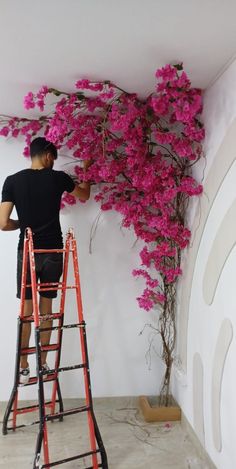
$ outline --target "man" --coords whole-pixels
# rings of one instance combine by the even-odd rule
[[[90,183],[75,184],[71,178],[65,172],[53,170],[54,162],[57,158],[57,148],[43,137],[38,137],[33,140],[30,146],[31,162],[31,167],[7,177],[4,183],[2,193],[2,202],[0,206],[0,230],[7,231],[20,229],[17,264],[17,298],[21,297],[21,282],[24,234],[27,227],[31,227],[33,232],[34,248],[50,249],[63,248],[63,243],[59,215],[62,193],[66,191],[84,201],[90,197]],[[40,282],[59,282],[63,267],[63,257],[61,253],[35,253],[36,275]],[[41,315],[52,314],[52,301],[57,295],[57,291],[45,291],[40,293],[39,307]],[[30,374],[28,356],[21,356],[20,369],[20,384],[27,384]],[[28,348],[31,330],[31,325],[28,323],[23,325],[22,336],[22,348]],[[31,287],[27,287],[24,315],[31,315],[33,311]],[[41,345],[49,345],[51,331],[41,333]],[[46,362],[46,354],[44,351],[41,358],[43,367],[48,370],[49,368]],[[10,218],[14,205],[17,211],[18,221]],[[42,327],[46,328],[51,327],[53,321],[42,321]],[[90,161],[84,161],[84,171],[89,167]],[[26,283],[30,283],[29,265]]]

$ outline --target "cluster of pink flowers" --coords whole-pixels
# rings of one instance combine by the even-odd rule
[[[45,106],[45,99],[48,93],[52,91],[46,86],[42,86],[35,96],[32,92],[29,92],[24,98],[24,106],[26,110],[32,109],[36,107],[38,107],[40,111],[43,111]]]
[[[31,119],[14,117],[8,119],[7,123],[4,124],[0,130],[0,135],[6,137],[12,137],[17,138],[23,136],[25,140],[25,146],[22,154],[26,157],[30,156],[29,148],[31,141],[38,132],[43,128],[44,124],[44,118],[40,119]],[[6,119],[4,116],[4,122]]]
[[[138,300],[140,307],[149,310],[156,304],[163,305],[168,301],[168,286],[174,284],[182,272],[180,266],[180,252],[188,245],[191,234],[185,224],[185,212],[188,198],[201,194],[202,188],[191,175],[191,167],[200,157],[202,153],[201,143],[204,137],[204,129],[200,119],[202,108],[201,90],[192,88],[189,78],[179,65],[173,66],[168,64],[155,73],[158,80],[155,93],[142,100],[135,94],[127,93],[109,82],[94,83],[86,79],[76,81],[76,92],[66,93],[44,86],[35,94],[29,92],[24,100],[25,109],[31,109],[36,106],[43,112],[46,96],[51,93],[58,97],[52,114],[34,120],[15,118],[4,124],[0,131],[0,135],[17,137],[24,134],[26,142],[25,155],[27,155],[30,142],[35,135],[42,133],[60,149],[70,152],[75,162],[73,170],[79,181],[89,181],[98,184],[101,189],[94,199],[101,204],[102,210],[116,210],[121,214],[124,226],[133,229],[138,239],[142,239],[145,245],[140,254],[142,269],[134,271],[134,276],[141,276],[147,284],[143,293]],[[77,160],[91,159],[93,162],[85,175]],[[72,205],[77,201],[69,195],[64,195],[62,205]],[[156,270],[156,279],[152,278],[149,273],[150,268]]]

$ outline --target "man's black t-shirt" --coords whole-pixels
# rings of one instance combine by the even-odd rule
[[[64,191],[71,192],[75,189],[75,185],[71,177],[62,171],[44,168],[39,170],[35,169],[26,169],[7,177],[3,186],[2,195],[2,202],[11,202],[15,205],[19,220],[20,226],[20,236],[18,249],[23,249],[24,232],[27,227],[31,227],[34,233],[33,239],[35,248],[43,248],[47,249],[62,248],[63,244],[59,216],[61,197]]]

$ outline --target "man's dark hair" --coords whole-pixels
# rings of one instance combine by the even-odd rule
[[[45,140],[47,139],[43,137],[38,137],[33,140],[32,141],[30,145],[30,154],[32,159],[36,156],[40,156],[44,154],[45,153],[50,152],[55,160],[56,158],[57,160],[57,149],[53,143],[49,141]]]

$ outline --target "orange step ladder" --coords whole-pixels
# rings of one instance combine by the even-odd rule
[[[5,413],[3,423],[3,434],[7,435],[8,431],[36,424],[40,425],[36,445],[33,469],[51,468],[72,461],[87,458],[92,461],[87,469],[108,469],[107,456],[96,420],[93,408],[86,334],[86,326],[83,315],[76,239],[71,228],[68,232],[64,249],[34,249],[32,230],[28,227],[25,234],[24,245],[20,312],[18,320],[17,346],[14,385]],[[62,421],[64,417],[83,412],[87,413],[90,447],[86,452],[55,461],[50,461],[47,422],[57,420]],[[64,409],[59,380],[59,373],[77,369],[83,369],[85,396],[85,405],[67,410]],[[18,407],[19,384],[20,356],[29,354],[36,354],[36,376],[30,378],[26,386],[38,384],[38,404],[25,407]],[[57,283],[36,283],[35,254],[40,253],[53,253],[64,253],[64,259],[62,281]],[[63,330],[78,328],[80,339],[82,363],[70,366],[60,367],[61,351]],[[61,290],[59,313],[45,316],[40,316],[38,300],[38,291]],[[64,325],[64,315],[66,292],[69,288],[75,291],[78,314],[78,323]],[[21,348],[22,325],[28,322],[34,323],[35,331],[35,347]],[[55,351],[55,365],[53,369],[45,370],[41,364],[41,353]],[[57,331],[57,337],[56,344],[41,346],[40,335],[42,331]],[[17,425],[17,416],[26,413],[39,411],[39,419],[29,424]],[[24,316],[25,295],[26,287],[31,287],[32,291],[33,316]],[[72,255],[74,282],[71,286],[67,285],[69,259]],[[44,384],[52,381],[52,393],[50,401],[45,401]],[[49,328],[40,327],[43,320],[59,321],[57,325]],[[31,281],[30,285],[26,284],[27,265],[29,259]],[[43,465],[40,461],[42,445],[43,446],[44,460]],[[8,421],[12,414],[12,426],[8,426]],[[59,406],[56,412],[56,405]],[[49,408],[49,413],[45,412]]]

